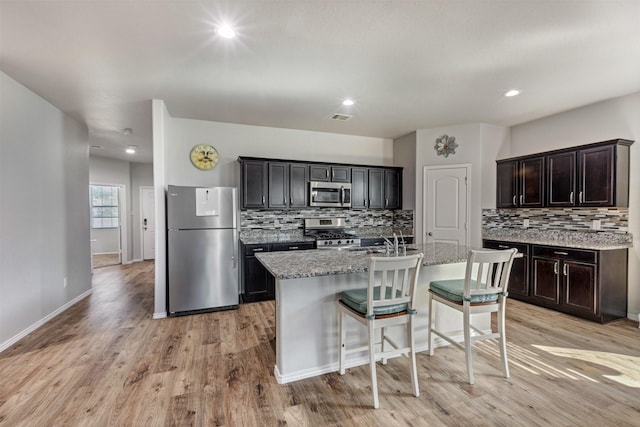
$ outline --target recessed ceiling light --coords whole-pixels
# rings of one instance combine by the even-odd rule
[[[354,105],[354,101],[351,99],[346,99],[341,103],[345,106],[350,106]]]
[[[512,89],[504,93],[504,96],[507,97],[513,97],[518,95],[522,92],[520,90],[516,89]]]
[[[224,25],[219,27],[215,30],[217,34],[224,38],[230,39],[235,37],[236,33],[231,27],[227,25]]]
[[[131,145],[124,151],[129,154],[135,154],[137,146],[133,145]]]
[[[124,128],[122,131],[123,134],[126,135],[131,135],[132,133],[132,129],[130,128]]]

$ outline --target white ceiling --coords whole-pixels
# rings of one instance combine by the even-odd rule
[[[91,144],[104,145],[104,150],[92,150],[92,154],[151,162],[151,99],[164,99],[172,116],[197,119],[390,138],[416,130],[454,124],[480,122],[509,126],[594,102],[640,91],[640,0],[621,1],[457,0],[390,1],[306,0],[217,1],[12,1],[0,0],[0,69],[67,113],[88,124]],[[239,35],[235,40],[221,39],[212,32],[212,27],[225,21],[234,25]],[[335,111],[354,115],[346,123],[328,119]],[[505,99],[501,94],[512,87],[523,90],[519,97]],[[133,143],[141,148],[136,156],[126,156],[123,149]],[[357,101],[353,107],[340,106],[346,96]],[[122,128],[133,128],[133,135],[123,136]]]

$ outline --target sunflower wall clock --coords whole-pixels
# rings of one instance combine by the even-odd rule
[[[190,154],[190,158],[193,165],[197,168],[201,170],[209,170],[213,169],[216,165],[218,161],[218,152],[213,146],[205,144],[198,144],[192,148]]]
[[[445,134],[440,137],[436,139],[436,144],[435,142],[434,148],[436,151],[437,155],[441,155],[447,158],[451,153],[451,155],[455,154],[455,149],[459,146],[455,141],[455,137],[449,136]]]

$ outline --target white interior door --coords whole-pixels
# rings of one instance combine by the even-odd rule
[[[143,258],[144,260],[155,259],[155,220],[154,191],[153,187],[141,187],[141,215]]]
[[[469,200],[468,185],[468,178],[470,174],[470,165],[458,165],[442,167],[424,167],[424,185],[423,189],[424,211],[423,229],[425,233],[424,243],[442,242],[463,245],[467,245],[469,241],[469,234],[467,225]]]

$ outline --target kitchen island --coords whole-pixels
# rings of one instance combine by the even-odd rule
[[[278,383],[285,383],[337,371],[339,358],[339,332],[338,315],[335,304],[337,295],[344,290],[366,287],[368,282],[368,259],[372,256],[388,256],[382,253],[363,248],[355,251],[315,250],[257,254],[258,259],[276,279],[276,363],[274,373]],[[464,277],[466,261],[470,247],[439,243],[409,246],[408,254],[420,252],[424,254],[423,266],[420,273],[417,294],[416,344],[418,351],[427,351],[428,287],[430,281]],[[433,317],[439,329],[446,331],[459,331],[462,340],[462,317],[449,307],[439,306]],[[347,343],[365,343],[367,338],[366,329],[351,319],[347,319]],[[368,364],[367,352],[351,354],[346,361],[347,367]],[[482,331],[490,328],[489,313],[474,316],[474,322]],[[405,337],[401,327],[393,337],[397,341],[404,342]],[[434,345],[443,345],[439,338]]]

